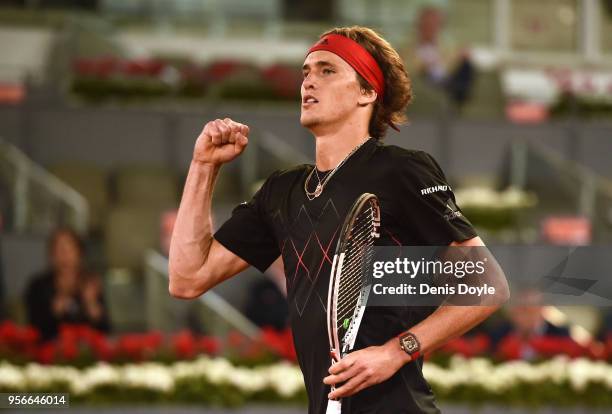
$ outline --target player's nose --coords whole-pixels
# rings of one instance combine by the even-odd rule
[[[316,85],[315,80],[313,75],[310,74],[304,78],[302,84],[302,89],[305,90],[311,90],[316,88]]]

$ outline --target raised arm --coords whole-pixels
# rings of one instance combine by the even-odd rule
[[[185,299],[195,298],[219,283],[233,276],[248,267],[248,263],[224,247],[212,237],[211,203],[215,180],[222,164],[229,162],[241,154],[247,145],[249,127],[226,118],[208,122],[197,139],[174,229],[169,254],[169,291],[172,296]]]

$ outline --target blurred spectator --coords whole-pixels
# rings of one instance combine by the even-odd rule
[[[606,340],[612,341],[612,308],[608,308],[603,312],[602,323],[598,335],[598,339],[604,341],[608,341]]]
[[[61,228],[52,233],[48,241],[49,268],[32,280],[26,290],[25,300],[29,322],[40,331],[41,339],[45,341],[52,339],[57,335],[61,324],[86,324],[97,330],[108,332],[110,328],[107,310],[104,302],[101,282],[99,277],[85,271],[83,265],[83,245],[77,234],[69,229]]]
[[[160,226],[160,248],[163,255],[167,257],[169,256],[169,253],[172,235],[178,212],[177,208],[167,211],[162,214]]]
[[[569,329],[562,327],[558,327],[545,320],[543,312],[542,295],[537,289],[526,289],[516,294],[516,302],[508,310],[508,319],[492,332],[492,344],[498,353],[505,358],[518,358],[526,360],[532,360],[539,357],[538,350],[541,340],[545,338],[565,338],[571,341]]]
[[[424,80],[425,86],[443,91],[453,103],[460,107],[469,99],[475,77],[475,68],[469,57],[469,52],[465,49],[458,50],[447,44],[443,44],[441,33],[444,27],[444,16],[441,10],[435,7],[427,6],[420,10],[416,26],[416,38],[410,41],[405,52],[403,53],[409,73],[414,77]]]
[[[0,179],[0,233],[5,232],[11,225],[12,203],[11,193],[7,185]]]
[[[2,239],[0,236],[0,322],[6,318],[5,301],[5,286],[4,269],[2,257],[3,257],[2,252]],[[2,232],[0,228],[0,235]]]

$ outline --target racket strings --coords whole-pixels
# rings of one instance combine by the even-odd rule
[[[371,248],[373,243],[373,239],[364,238],[359,246],[351,246],[351,253],[348,257],[346,256],[343,265],[343,269],[349,270],[352,269],[352,266],[358,265],[364,262],[363,254],[367,252]],[[348,263],[345,267],[344,263]]]
[[[358,304],[364,282],[364,275],[373,255],[373,247],[375,235],[374,210],[371,203],[366,210],[365,208],[356,218],[353,225],[345,251],[345,256],[340,273],[341,275],[339,291],[343,293],[338,296],[337,308],[337,322],[338,328],[343,327],[346,319],[352,317]]]
[[[349,285],[345,286],[344,289],[346,289],[346,293],[339,298],[338,309],[338,323],[341,323],[346,317],[351,315],[355,308],[357,300],[360,296],[363,285],[360,280],[355,280],[358,278],[354,278],[353,282]]]
[[[371,258],[373,254],[373,250],[371,245],[367,245],[360,248],[361,252],[359,260],[348,260],[348,264],[345,269],[343,266],[342,272],[346,272],[346,280],[342,280],[342,284],[343,288],[349,288],[354,285],[359,285],[359,282],[361,282],[365,271],[364,266],[367,266],[370,262]],[[357,277],[357,271],[361,277]]]
[[[343,288],[345,293],[338,298],[338,314],[339,316],[338,323],[342,324],[345,318],[351,316],[358,304],[357,302],[361,295],[363,285],[364,285],[360,270],[356,268],[352,274],[347,275],[347,278],[351,280],[350,284],[346,284]],[[369,258],[372,255],[368,255]]]
[[[347,276],[341,280],[341,284],[345,280],[350,283],[354,282],[353,273],[357,270],[362,270],[364,263],[367,263],[368,255],[372,242],[371,237],[362,236],[360,240],[357,240],[357,243],[352,243],[347,249],[350,253],[345,257],[341,271]]]
[[[374,235],[373,236],[374,224],[371,218],[372,218],[372,210],[371,208],[365,212],[370,212],[370,214],[362,214],[367,217],[365,219],[361,216],[356,220],[356,224],[351,234],[347,244],[344,263],[348,264],[342,268],[349,268],[351,263],[357,262],[358,263],[363,262],[363,249],[372,245],[373,245]],[[362,217],[362,221],[358,219]]]
[[[351,238],[348,240],[342,272],[346,271],[349,272],[354,268],[368,261],[364,259],[364,250],[368,250],[373,244],[373,233],[374,225],[371,219],[372,215],[372,208],[366,211],[371,213],[368,215],[364,214],[362,215],[368,217],[364,220],[358,220],[363,217],[361,215],[356,221],[361,221],[356,227],[351,234]]]
[[[373,255],[373,249],[370,248],[365,254],[365,260],[359,265],[354,265],[349,269],[347,269],[347,283],[343,284],[343,289],[346,289],[347,292],[351,292],[353,287],[361,288],[361,284],[363,277],[363,267],[370,263],[371,258]],[[360,271],[360,274],[355,274]],[[339,297],[345,296],[344,294]],[[356,277],[360,275],[362,277]]]

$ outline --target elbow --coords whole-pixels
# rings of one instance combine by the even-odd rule
[[[494,289],[491,295],[480,299],[479,305],[488,308],[487,312],[491,314],[496,311],[500,309],[509,301],[510,297],[510,292],[508,284],[505,279],[491,285]]]
[[[504,282],[499,284],[496,288],[495,295],[493,296],[494,300],[493,306],[494,310],[500,309],[509,301],[510,297],[510,290],[507,281],[504,280]]]
[[[499,305],[500,307],[507,303],[510,299],[510,290],[509,285],[504,275],[503,282],[499,289]]]
[[[187,300],[189,299],[193,299],[199,296],[193,289],[187,289],[172,283],[169,283],[169,292],[170,296],[179,299],[183,299]]]
[[[194,279],[188,279],[183,277],[170,270],[169,277],[169,284],[168,289],[170,296],[179,299],[195,299],[205,292],[207,288],[198,284]]]

